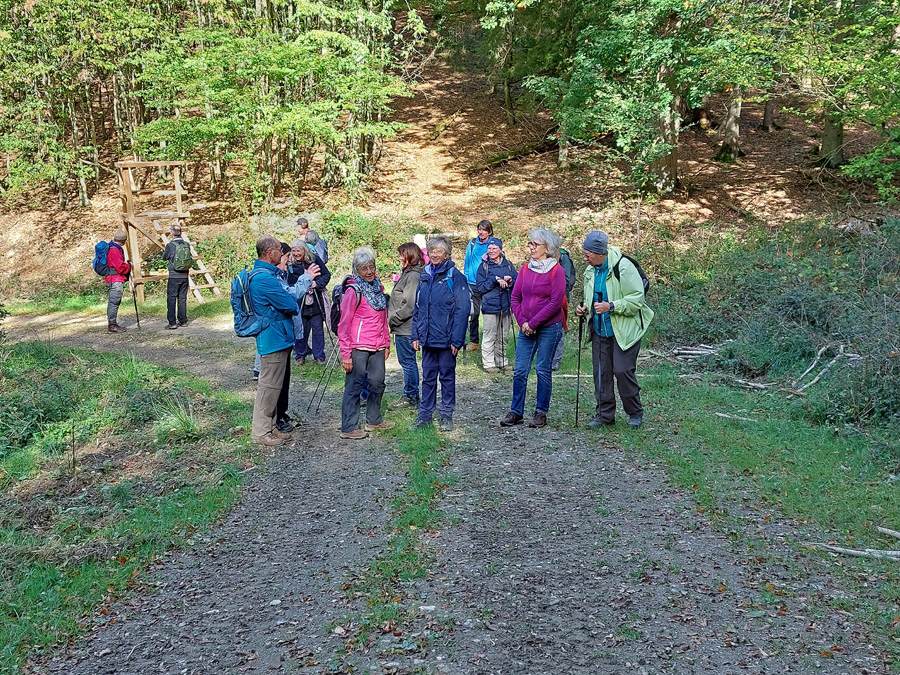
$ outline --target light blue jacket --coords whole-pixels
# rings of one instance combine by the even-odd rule
[[[464,261],[464,272],[469,285],[475,285],[477,282],[477,277],[478,269],[481,264],[483,256],[487,254],[487,243],[483,243],[476,237],[471,240],[467,246]]]
[[[271,323],[256,337],[257,351],[260,355],[271,354],[294,346],[294,331],[292,317],[299,312],[298,300],[285,290],[286,282],[279,279],[279,269],[270,263],[257,259],[252,270],[262,272],[254,276],[249,285],[249,296],[255,312],[260,315],[269,317]],[[310,281],[306,275],[306,287],[308,288]]]

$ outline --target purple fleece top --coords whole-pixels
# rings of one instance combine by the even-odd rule
[[[538,329],[563,320],[563,305],[566,283],[564,270],[557,264],[547,274],[540,274],[529,269],[527,263],[522,268],[516,280],[512,293],[512,310],[520,327],[527,321],[532,329]]]

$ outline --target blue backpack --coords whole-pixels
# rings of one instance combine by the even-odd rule
[[[234,329],[237,337],[256,337],[270,325],[269,317],[258,315],[252,305],[249,292],[251,279],[263,270],[249,272],[246,266],[234,279],[231,286],[231,303],[234,316]]]
[[[107,264],[110,242],[102,241],[95,245],[95,254],[92,263],[92,269],[99,275],[104,277],[118,273]]]

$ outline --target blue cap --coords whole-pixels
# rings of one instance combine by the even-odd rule
[[[503,247],[502,241],[498,238],[492,236],[487,239],[486,244],[487,245],[495,245],[502,249]]]

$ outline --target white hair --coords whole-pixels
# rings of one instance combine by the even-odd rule
[[[529,236],[531,240],[544,245],[547,249],[548,256],[559,259],[561,254],[562,238],[557,234],[549,230],[541,228],[530,229]]]
[[[436,249],[440,249],[444,251],[448,257],[451,255],[452,249],[452,245],[450,240],[448,237],[441,235],[436,235],[429,238],[427,244],[427,250],[430,252]]]
[[[352,261],[352,268],[354,273],[358,273],[358,268],[370,262],[374,263],[376,258],[374,250],[368,247],[360,247],[353,252]]]

